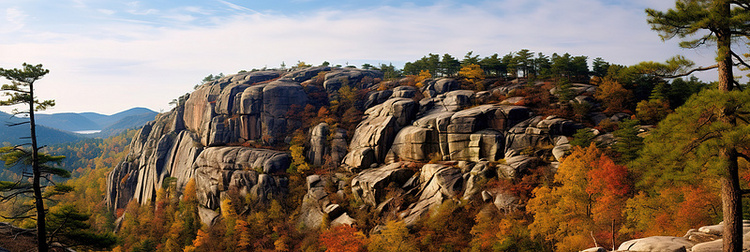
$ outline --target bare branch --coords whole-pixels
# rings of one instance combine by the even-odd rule
[[[748,64],[738,55],[734,52],[735,51],[730,50],[731,55],[740,63],[737,63],[745,67],[750,68],[750,64]]]
[[[665,75],[657,74],[654,76],[661,78],[671,79],[683,77],[687,76],[695,72],[700,71],[705,71],[714,69],[718,68],[718,65],[711,65],[713,66],[704,67],[700,67],[692,69],[689,71],[681,74],[671,75]]]

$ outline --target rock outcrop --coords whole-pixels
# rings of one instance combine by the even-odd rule
[[[124,208],[132,199],[144,205],[154,201],[157,190],[172,180],[179,193],[189,180],[195,180],[200,218],[209,226],[221,217],[221,200],[235,192],[253,202],[266,202],[287,195],[289,182],[286,172],[293,160],[288,152],[248,146],[280,147],[292,142],[291,133],[305,126],[304,155],[312,166],[330,168],[323,173],[306,176],[306,188],[297,222],[303,227],[317,228],[327,220],[330,225],[352,224],[357,221],[350,214],[364,209],[379,217],[397,217],[412,225],[448,200],[482,200],[506,214],[521,208],[520,199],[508,191],[484,188],[484,183],[494,177],[514,179],[539,166],[561,159],[571,147],[567,138],[583,126],[573,121],[553,116],[535,116],[528,107],[500,103],[495,97],[511,93],[522,84],[478,92],[460,89],[460,83],[451,77],[426,80],[421,88],[414,87],[411,76],[401,80],[381,81],[383,74],[378,71],[325,66],[283,71],[278,70],[246,72],[202,84],[181,104],[147,124],[133,137],[127,157],[108,176],[106,205],[114,209]],[[348,132],[331,120],[313,126],[296,112],[335,104],[342,86],[361,91],[353,107],[365,113],[355,130]],[[346,203],[332,202],[332,198],[342,198],[349,191],[361,209],[349,209]],[[575,86],[577,92],[587,95],[591,87]]]

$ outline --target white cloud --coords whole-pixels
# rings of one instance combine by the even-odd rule
[[[5,8],[4,15],[0,16],[0,20],[5,20],[4,24],[0,24],[0,34],[5,34],[21,30],[25,25],[25,21],[27,16],[24,12],[17,8]]]
[[[97,9],[98,12],[106,15],[112,15],[116,13],[116,11],[108,9]]]
[[[0,40],[0,67],[20,66],[21,62],[42,63],[52,71],[39,85],[40,97],[57,99],[58,107],[52,112],[71,111],[95,111],[112,113],[136,106],[145,106],[156,110],[168,108],[168,102],[190,90],[204,76],[221,72],[228,74],[253,68],[276,67],[283,61],[289,66],[300,60],[314,65],[327,60],[333,64],[392,63],[397,65],[418,59],[428,53],[449,53],[460,59],[469,50],[483,56],[498,53],[502,55],[525,48],[548,55],[556,52],[601,57],[610,62],[629,65],[645,60],[662,61],[675,54],[681,53],[699,62],[712,61],[712,52],[680,51],[674,42],[662,43],[646,24],[644,11],[624,5],[608,5],[592,0],[548,0],[532,5],[523,0],[493,1],[475,6],[444,3],[429,6],[383,7],[354,10],[319,10],[293,15],[252,12],[223,17],[215,15],[208,26],[159,27],[149,22],[126,22],[115,20],[89,24],[78,31],[48,31],[13,42]],[[180,22],[190,22],[207,9],[187,9],[159,12]],[[132,10],[142,10],[138,2],[130,5]],[[232,3],[220,1],[231,7]]]

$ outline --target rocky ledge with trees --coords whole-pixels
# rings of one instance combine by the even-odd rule
[[[177,244],[165,236],[162,241],[177,247],[201,250],[227,249],[226,240],[257,238],[256,243],[242,243],[245,248],[298,249],[335,246],[323,237],[344,230],[338,226],[355,227],[346,234],[361,238],[370,236],[370,243],[360,245],[379,252],[373,240],[402,226],[412,233],[400,233],[398,239],[416,236],[419,242],[405,245],[422,250],[438,247],[578,250],[596,245],[610,247],[622,243],[620,249],[644,247],[648,242],[669,246],[673,242],[695,245],[693,238],[649,238],[621,243],[641,235],[678,232],[719,222],[714,186],[695,184],[703,179],[685,179],[673,190],[664,185],[668,175],[651,172],[636,160],[645,136],[652,134],[653,126],[641,125],[636,121],[657,123],[707,85],[694,79],[667,81],[658,76],[646,74],[642,65],[626,67],[595,59],[593,72],[584,72],[586,56],[557,55],[535,57],[526,50],[512,57],[529,57],[525,60],[497,61],[501,67],[487,68],[496,56],[480,59],[469,52],[456,72],[427,68],[414,75],[405,75],[386,65],[364,69],[306,65],[302,63],[292,69],[256,70],[205,81],[192,93],[175,100],[176,107],[142,128],[133,139],[128,156],[108,175],[106,203],[117,215],[119,233],[125,235],[136,230],[137,204],[159,207],[170,201],[188,198],[195,202],[192,214],[204,224],[193,224],[195,234]],[[266,218],[276,235],[271,240],[247,230],[255,218]],[[690,231],[704,241],[720,238],[715,232],[705,233]],[[304,240],[312,231],[321,241],[291,240],[294,236]],[[123,244],[120,248],[131,249],[145,244]],[[666,199],[672,203],[661,206],[653,204]],[[583,59],[583,66],[576,67],[577,58]],[[590,81],[574,83],[570,79],[586,79]]]

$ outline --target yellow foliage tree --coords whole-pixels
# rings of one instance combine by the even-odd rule
[[[484,86],[483,86],[482,82],[485,78],[484,72],[479,65],[475,64],[469,64],[462,67],[459,71],[459,76],[463,77],[467,82],[471,83],[476,90],[484,90]]]
[[[418,88],[422,88],[425,80],[432,78],[432,76],[428,70],[421,70],[419,74],[416,78],[415,81],[416,81],[416,85]]]
[[[370,252],[384,252],[391,251],[414,252],[418,251],[417,246],[409,234],[409,231],[403,221],[396,221],[392,220],[387,222],[381,233],[371,236],[370,243],[366,246]]]
[[[311,171],[312,169],[309,164],[305,161],[304,151],[304,147],[300,145],[291,145],[290,148],[292,159],[292,164],[296,169],[297,173],[304,174]]]

